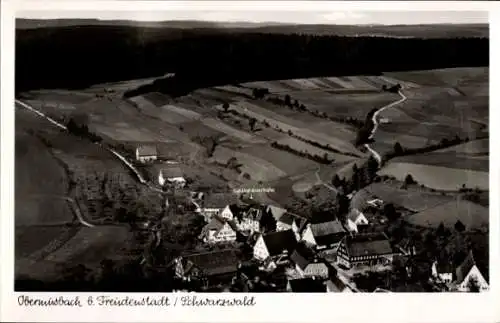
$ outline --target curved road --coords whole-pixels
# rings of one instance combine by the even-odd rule
[[[402,103],[407,100],[407,97],[400,91],[398,91],[398,94],[402,97],[399,100],[391,103],[382,107],[375,112],[372,117],[372,123],[373,121],[374,126],[369,137],[369,139],[373,139],[375,133],[379,125],[377,118],[380,113],[389,108],[393,107]],[[364,144],[364,146],[374,157],[378,162],[380,166],[382,158],[378,152],[371,148],[369,144]]]

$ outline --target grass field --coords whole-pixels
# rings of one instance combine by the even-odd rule
[[[482,139],[480,140],[476,140],[468,142],[463,144],[457,145],[439,150],[436,151],[436,153],[447,153],[451,152],[459,154],[476,155],[489,154],[489,145],[490,139]]]
[[[242,166],[241,168],[241,172],[250,174],[252,180],[259,181],[269,181],[286,175],[286,173],[271,163],[261,158],[256,157],[249,154],[231,150],[227,148],[223,147],[218,147],[214,153],[213,160],[219,163],[226,163],[231,157],[235,157]]]
[[[305,139],[331,146],[331,147],[343,152],[360,155],[360,152],[354,147],[352,143],[348,142],[320,133],[318,133],[313,130],[305,127],[307,126],[299,127],[297,121],[283,116],[262,108],[256,105],[246,102],[242,102],[232,105],[232,108],[239,112],[255,118],[261,122],[265,120],[273,127],[277,127],[286,132],[291,131],[295,134]]]
[[[348,156],[344,155],[330,152],[330,151],[319,148],[292,137],[286,137],[276,142],[281,145],[286,145],[296,151],[300,152],[304,152],[309,154],[313,156],[316,155],[322,157],[326,155],[331,160],[333,160],[333,163],[341,163],[352,160],[356,157]]]
[[[287,152],[275,149],[267,145],[253,145],[253,146],[243,149],[242,152],[262,159],[267,161],[271,163],[284,172],[288,175],[296,174],[300,173],[305,170],[313,169],[313,168],[317,167],[317,163],[308,159],[297,156]]]
[[[412,211],[417,212],[422,211],[440,204],[449,202],[453,200],[453,197],[436,193],[426,192],[416,187],[410,187],[407,189],[402,189],[400,183],[373,183],[362,190],[365,192],[360,192],[357,194],[367,194],[370,196],[379,198],[387,203],[392,203],[397,206],[400,206]],[[363,204],[358,203],[357,207],[363,207]],[[367,199],[362,200],[366,201]]]
[[[117,261],[127,247],[127,242],[131,241],[131,234],[127,227],[102,226],[91,228],[83,228],[70,240],[61,248],[47,257],[46,260],[52,262],[60,263],[64,262],[77,264],[81,263],[86,265],[95,264],[106,258],[117,259]]]
[[[458,68],[440,69],[424,71],[403,72],[383,73],[386,75],[394,78],[400,80],[413,82],[425,86],[456,86],[465,85],[478,82],[488,82],[489,68],[475,68]]]
[[[465,155],[461,155],[451,152],[443,152],[439,153],[429,153],[400,157],[394,159],[390,162],[399,163],[409,163],[444,167],[456,169],[472,170],[487,173],[489,169],[489,159],[469,158]]]
[[[422,184],[428,187],[440,190],[455,191],[462,187],[463,184],[470,188],[479,188],[485,190],[489,190],[489,176],[488,172],[445,167],[439,166],[427,165],[411,163],[395,162],[390,162],[389,164],[379,171],[379,175],[388,175],[393,176],[400,181],[404,181],[405,177],[409,174],[420,184]]]
[[[487,226],[489,223],[489,212],[488,208],[463,200],[456,200],[441,204],[418,213],[407,217],[406,220],[413,224],[428,227],[437,227],[442,222],[446,227],[451,228],[453,227],[457,220],[459,220],[469,229],[477,228],[483,226]]]
[[[329,115],[340,117],[352,117],[364,120],[368,112],[374,108],[380,108],[399,99],[399,96],[391,93],[367,93],[363,94],[341,93],[332,94],[327,92],[320,92],[308,93],[305,92],[301,93],[293,93],[292,98],[304,103],[307,108],[313,111],[325,112]]]

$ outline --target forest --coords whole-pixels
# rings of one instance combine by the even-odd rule
[[[197,88],[255,80],[260,80],[368,74],[376,75],[384,71],[415,70],[439,68],[489,66],[489,38],[411,38],[369,37],[349,37],[325,35],[251,33],[232,33],[216,29],[196,29],[154,28],[127,26],[79,26],[75,27],[51,27],[39,29],[16,30],[16,58],[15,67],[17,92],[42,88],[83,88],[92,84],[149,77],[160,77],[167,73],[177,73],[175,78],[161,79],[140,91],[156,90],[174,95],[182,95]]]

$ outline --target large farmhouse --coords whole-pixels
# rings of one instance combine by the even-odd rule
[[[157,148],[153,146],[140,146],[136,148],[136,160],[142,163],[144,163],[157,160],[158,156]]]
[[[216,279],[216,281],[220,281],[222,279],[231,280],[232,276],[236,273],[240,262],[240,252],[237,250],[222,250],[224,251],[219,251],[200,253],[177,257],[174,261],[175,276],[186,281],[201,281],[205,286],[209,285],[210,279]]]
[[[302,235],[302,240],[311,246],[315,247],[318,250],[334,249],[338,247],[342,239],[346,234],[346,232],[340,221],[336,219],[331,219],[329,220],[317,221],[313,220],[310,224],[307,225]]]
[[[183,172],[181,168],[177,166],[169,166],[167,167],[163,167],[159,169],[158,176],[158,182],[160,186],[163,186],[168,183],[173,184],[174,186],[182,188],[186,185],[186,180],[184,176]]]
[[[342,241],[338,249],[338,263],[343,265],[348,268],[360,266],[388,265],[392,263],[394,252],[386,235],[377,233],[375,234],[366,234],[351,236],[346,236]]]

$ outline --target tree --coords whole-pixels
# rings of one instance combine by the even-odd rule
[[[257,120],[255,118],[251,118],[249,121],[249,125],[251,129],[252,133],[255,129],[255,127]]]
[[[405,178],[404,182],[406,186],[411,185],[416,183],[416,182],[413,178],[411,174],[407,174],[407,176]]]
[[[332,185],[335,187],[340,187],[342,184],[342,182],[339,176],[337,175],[339,174],[335,174],[335,175],[332,180]]]
[[[375,177],[376,177],[379,166],[378,161],[371,155],[368,160],[366,168],[367,176],[369,183],[371,183]]]
[[[227,113],[229,109],[230,106],[229,105],[227,102],[225,102],[222,107],[223,107],[224,112],[225,112]]]
[[[337,217],[341,220],[345,220],[345,216],[346,218],[348,211],[349,213],[350,202],[348,198],[345,194],[338,194],[337,197],[337,211],[336,209]]]
[[[399,142],[396,142],[394,145],[394,154],[395,156],[399,156],[403,154],[404,153],[404,149],[403,148]]]
[[[457,232],[461,232],[465,231],[466,228],[464,224],[459,220],[457,220],[457,221],[454,226],[454,227]]]
[[[436,231],[436,234],[441,237],[445,235],[446,231],[445,227],[443,222],[441,222],[438,227]]]
[[[285,95],[285,105],[290,107],[292,106],[291,99],[290,95],[286,94],[288,95]]]
[[[394,204],[390,203],[386,204],[385,203],[383,210],[384,214],[387,218],[389,221],[393,221],[397,219],[398,217]]]

